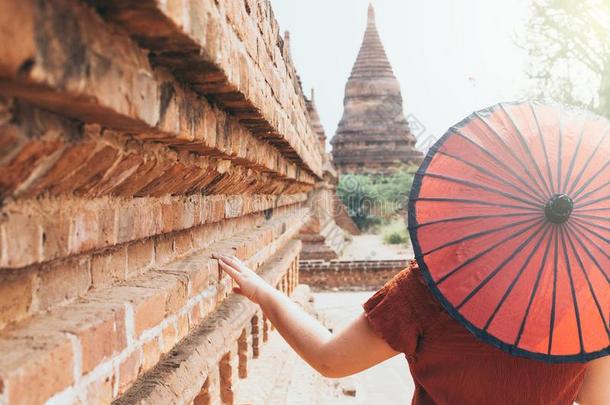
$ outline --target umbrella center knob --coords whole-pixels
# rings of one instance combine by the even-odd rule
[[[567,221],[572,213],[573,207],[573,202],[571,198],[565,194],[555,194],[550,198],[545,207],[545,215],[548,220],[553,223],[557,224],[561,224]]]

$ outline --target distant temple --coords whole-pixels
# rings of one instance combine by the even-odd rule
[[[419,165],[423,158],[423,154],[415,149],[416,138],[411,132],[403,111],[402,98],[399,82],[394,75],[377,31],[373,6],[369,5],[366,31],[358,56],[346,85],[344,101],[344,112],[335,136],[331,139],[333,160],[339,173],[388,173],[403,165]]]

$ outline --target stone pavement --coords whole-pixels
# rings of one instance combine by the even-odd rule
[[[250,404],[254,405],[309,404],[315,405],[330,404],[346,405],[351,404],[406,404],[410,403],[414,387],[410,377],[406,361],[402,356],[397,356],[375,367],[345,379],[328,379],[321,376],[294,353],[277,332],[272,331],[268,343],[262,346],[260,359],[252,360],[249,367],[249,378],[240,382],[236,394],[236,403],[241,405]],[[327,292],[314,294],[314,305],[316,310],[327,325],[334,330],[343,327],[361,312],[361,305],[373,292]],[[350,391],[355,389],[356,397],[345,395],[343,391]]]

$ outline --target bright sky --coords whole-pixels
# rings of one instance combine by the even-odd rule
[[[527,83],[524,74],[526,55],[515,43],[527,19],[529,0],[373,0],[379,32],[395,74],[401,83],[405,113],[414,117],[422,123],[426,130],[414,130],[421,140],[429,135],[440,137],[448,127],[456,123],[471,112],[499,102],[520,99],[524,93]],[[306,95],[313,86],[317,106],[328,137],[332,136],[342,115],[344,86],[357,55],[365,29],[368,0],[272,0],[272,5],[281,29],[290,31],[292,56],[302,80]]]

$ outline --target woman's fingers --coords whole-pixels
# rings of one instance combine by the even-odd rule
[[[239,270],[236,269],[232,266],[228,264],[221,258],[222,259],[218,259],[219,264],[223,270],[229,274],[232,278],[237,280],[240,274]]]
[[[230,265],[239,271],[241,270],[242,264],[240,260],[234,256],[222,255],[221,258],[224,262]]]

